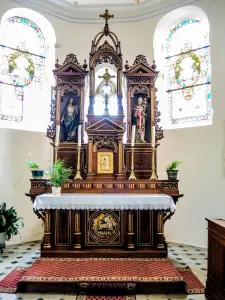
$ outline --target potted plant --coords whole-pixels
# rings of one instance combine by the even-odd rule
[[[5,244],[5,240],[10,240],[11,237],[15,235],[19,234],[18,228],[19,226],[19,221],[21,221],[23,227],[24,225],[22,221],[23,218],[22,217],[18,217],[17,214],[16,210],[12,207],[8,209],[6,207],[6,203],[4,203],[0,205],[0,249],[4,248]]]
[[[35,161],[26,161],[26,162],[28,166],[31,171],[32,175],[34,179],[40,179],[42,178],[44,174],[44,170],[40,170],[40,168],[39,164]]]
[[[177,176],[178,170],[177,171],[178,164],[179,166],[182,162],[174,160],[171,162],[172,163],[168,165],[166,169],[168,177],[168,180],[177,180]]]
[[[65,168],[64,165],[64,161],[62,160],[57,160],[55,163],[46,170],[46,173],[52,186],[52,192],[54,195],[58,195],[61,193],[61,189],[62,185],[65,181],[69,181],[69,178],[72,173],[72,170],[69,168]]]

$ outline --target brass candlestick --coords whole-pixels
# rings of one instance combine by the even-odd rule
[[[134,172],[134,147],[132,147],[132,151],[131,164],[131,173],[129,179],[130,180],[137,180],[137,179]]]
[[[82,180],[82,178],[80,172],[80,152],[81,148],[82,147],[78,146],[78,155],[77,164],[77,168],[76,177],[75,175],[74,180]]]
[[[155,156],[156,148],[152,148],[152,173],[150,179],[151,180],[156,180],[157,178],[157,176],[155,172],[156,168],[155,167]]]

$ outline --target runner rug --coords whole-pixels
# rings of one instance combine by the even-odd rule
[[[175,268],[170,259],[157,259],[135,258],[131,259],[127,258],[80,258],[76,259],[68,258],[40,258],[35,261],[33,265],[27,268],[17,268],[7,275],[0,283],[0,292],[11,293],[16,292],[17,287],[17,283],[32,283],[36,282],[43,283],[92,283],[96,285],[111,284],[111,285],[116,284],[151,283],[167,283],[186,282],[187,293],[204,293],[204,287],[201,283],[189,268]],[[85,298],[83,299],[91,300],[91,298]]]

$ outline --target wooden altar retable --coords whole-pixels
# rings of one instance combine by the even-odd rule
[[[110,16],[107,10],[103,16],[106,21],[104,29],[96,35],[92,42],[89,60],[89,71],[87,71],[88,65],[85,60],[84,64],[80,65],[75,54],[68,54],[63,64],[56,63],[54,73],[56,80],[55,92],[51,105],[51,124],[47,131],[47,136],[51,139],[54,153],[54,162],[58,159],[64,160],[65,166],[72,168],[73,172],[70,182],[65,182],[62,187],[62,193],[94,194],[111,194],[121,197],[125,195],[140,195],[165,194],[171,196],[175,204],[181,196],[178,189],[178,181],[158,180],[157,171],[157,149],[160,141],[163,137],[163,131],[159,125],[160,115],[156,93],[155,83],[158,74],[155,63],[149,65],[144,55],[138,55],[131,67],[126,60],[124,73],[121,47],[121,43],[115,34],[109,28],[108,21]],[[167,246],[164,236],[164,223],[175,213],[166,209],[148,210],[130,209],[125,210],[117,209],[101,209],[71,210],[57,209],[51,210],[47,208],[39,210],[35,209],[35,214],[44,221],[44,237],[41,248],[41,256],[74,257],[167,257]],[[51,188],[46,179],[32,179],[30,192],[26,194],[34,203],[36,196],[47,193],[51,193]],[[111,114],[111,110],[116,105],[117,113]],[[89,98],[86,93],[89,84]],[[109,202],[106,195],[105,203]]]

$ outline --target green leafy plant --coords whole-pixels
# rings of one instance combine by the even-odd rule
[[[174,160],[170,163],[172,164],[169,164],[166,168],[166,170],[176,170],[179,164],[180,165],[182,162]]]
[[[50,183],[55,187],[61,187],[62,185],[65,181],[69,181],[69,178],[72,173],[72,170],[69,168],[65,168],[64,165],[64,161],[62,160],[57,160],[53,165],[48,168],[45,172],[49,178]]]
[[[17,214],[16,210],[12,207],[8,209],[6,209],[6,203],[4,203],[0,205],[0,233],[5,232],[7,240],[9,240],[11,237],[16,235],[19,234],[19,230],[18,232],[19,226],[19,221],[21,221],[22,226],[24,226],[23,219],[22,217],[18,217]]]
[[[34,170],[39,170],[40,166],[39,165],[36,161],[26,161],[27,166],[28,164],[29,169]]]

